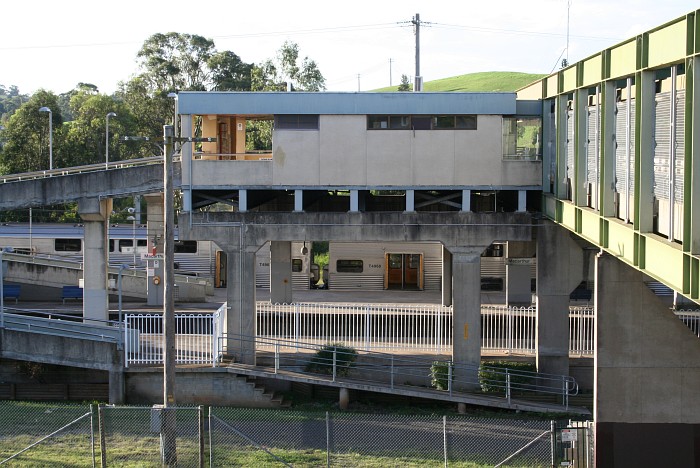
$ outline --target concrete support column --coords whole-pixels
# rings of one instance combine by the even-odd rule
[[[350,212],[358,212],[359,210],[359,191],[357,190],[350,190]]]
[[[569,295],[582,280],[583,262],[582,250],[571,238],[571,234],[565,229],[548,221],[537,228],[537,310],[536,337],[536,359],[538,372],[569,375]]]
[[[294,192],[294,211],[297,212],[303,212],[303,190],[297,189]]]
[[[145,195],[147,206],[147,249],[149,254],[164,254],[164,198],[162,193]],[[163,262],[159,262],[158,268],[148,268],[148,274],[146,283],[147,303],[150,306],[162,306],[164,299],[164,283],[155,284],[154,277],[157,276],[163,279]],[[154,267],[155,263],[149,266]]]
[[[242,212],[247,212],[247,208],[248,204],[247,199],[247,190],[243,189],[239,190],[239,200],[238,211],[244,213]]]
[[[450,251],[443,246],[442,249],[442,306],[452,306],[452,301],[453,276],[452,271],[452,255]]]
[[[415,190],[409,189],[405,191],[405,198],[406,202],[405,211],[408,212],[414,212],[415,210]]]
[[[270,299],[272,303],[288,304],[292,302],[292,268],[291,241],[272,241],[270,244]]]
[[[595,330],[596,337],[594,407],[596,443],[595,464],[596,468],[654,466],[700,466],[700,408],[697,389],[700,385],[700,340],[644,285],[642,273],[608,254],[601,253],[596,257]]]
[[[455,378],[461,381],[473,382],[478,386],[478,369],[481,359],[481,302],[480,255],[483,250],[485,247],[448,247],[452,254],[452,267],[454,286],[452,290],[453,296],[453,360],[456,364],[470,366],[471,371],[459,370],[468,375],[460,375]],[[470,386],[462,384],[462,388]]]
[[[526,212],[527,210],[527,191],[525,190],[519,190],[518,193],[518,206],[517,211],[520,212]]]
[[[113,404],[120,405],[125,403],[125,381],[124,372],[120,370],[109,371],[109,377],[108,392],[109,404]]]
[[[466,190],[462,190],[462,207],[461,211],[466,212],[472,211],[471,210],[471,190],[465,189]]]
[[[255,246],[246,246],[242,249],[227,249],[227,314],[226,329],[229,339],[227,345],[227,354],[235,356],[236,361],[248,364],[255,364],[255,350],[254,339],[256,330],[255,325],[256,302],[255,279],[255,269],[256,253],[259,247]]]
[[[109,216],[112,210],[112,199],[79,199],[78,206],[78,211],[84,223],[83,302],[83,317],[86,322],[91,319],[100,320],[109,320],[109,313],[107,288],[108,272],[108,230]]]
[[[505,286],[506,294],[506,305],[528,306],[532,304],[531,281],[531,274],[535,251],[535,244],[532,242],[514,242],[512,241],[507,243],[505,264],[506,272],[506,282]]]

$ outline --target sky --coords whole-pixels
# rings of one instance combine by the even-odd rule
[[[420,72],[425,82],[474,72],[507,71],[550,73],[560,67],[562,57],[572,63],[633,36],[697,9],[698,3],[688,0],[462,0],[458,1],[360,0],[345,2],[306,0],[298,2],[273,0],[260,2],[240,0],[197,2],[178,0],[122,0],[118,2],[87,0],[23,0],[3,3],[0,13],[0,86],[17,85],[22,93],[31,94],[41,88],[58,93],[68,92],[81,82],[95,84],[102,93],[112,94],[120,81],[127,81],[139,72],[137,54],[145,39],[156,33],[176,32],[200,35],[213,40],[218,51],[231,50],[248,63],[259,63],[273,57],[286,40],[297,42],[301,56],[314,60],[324,76],[328,91],[366,91],[399,83],[402,74],[412,77],[415,73],[416,43],[412,21],[418,13],[420,20]]]

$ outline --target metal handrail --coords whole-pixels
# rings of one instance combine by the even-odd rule
[[[578,385],[574,378],[570,376],[456,363],[447,361],[448,375],[440,375],[447,384],[446,391],[450,393],[478,393],[483,383],[492,388],[499,389],[509,403],[514,392],[522,394],[557,395],[561,397],[563,407],[568,408],[569,397],[578,394]],[[220,349],[227,349],[227,354],[236,356],[236,361],[246,361],[246,357],[252,356],[258,346],[273,346],[274,370],[275,374],[284,368],[298,373],[303,372],[312,361],[322,367],[328,367],[328,380],[338,382],[347,368],[341,365],[350,359],[342,359],[346,353],[341,345],[336,345],[341,348],[332,350],[333,358],[319,358],[315,353],[327,345],[315,345],[299,343],[287,340],[224,334],[220,338],[222,342]],[[418,387],[425,388],[424,381],[431,377],[430,371],[435,359],[410,358],[379,352],[353,350],[352,354],[361,357],[361,363],[354,366],[362,371],[353,373],[351,380],[377,382],[362,376],[368,374],[385,374],[390,387],[395,389],[397,380],[402,382],[401,387]],[[485,381],[478,375],[485,370],[501,379],[493,378]],[[323,379],[322,374],[308,373],[314,377]],[[520,382],[515,378],[521,378],[525,382]],[[499,396],[492,393],[486,393],[491,396]],[[410,383],[411,379],[418,383]],[[236,367],[234,362],[230,367]]]
[[[42,334],[74,338],[88,339],[96,341],[110,342],[121,344],[123,339],[123,325],[117,321],[94,319],[88,319],[92,322],[97,322],[105,325],[88,324],[79,322],[80,318],[76,316],[44,311],[9,308],[5,308],[4,321],[4,328],[8,330],[25,331]],[[28,313],[48,316],[44,317],[27,316]],[[8,309],[16,313],[7,313]]]
[[[162,163],[164,156],[153,156],[151,157],[109,162],[106,169],[104,163],[93,164],[59,169],[35,171],[31,172],[4,175],[0,177],[0,182],[4,183],[11,182],[61,176],[92,172],[104,171],[110,169],[117,169]]]

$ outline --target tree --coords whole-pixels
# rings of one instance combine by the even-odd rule
[[[46,113],[39,112],[39,108],[46,106],[52,109],[53,143],[53,167],[65,167],[66,159],[62,148],[63,136],[62,119],[59,108],[57,96],[50,92],[43,90],[39,90],[25,103],[20,106],[9,119],[3,134],[5,140],[0,157],[0,170],[4,173],[15,173],[35,171],[49,168],[49,127]]]
[[[247,91],[251,89],[251,75],[252,65],[242,61],[239,56],[230,51],[216,52],[208,61],[207,64],[211,72],[211,89],[215,91]]]
[[[411,91],[412,89],[408,76],[402,73],[400,85],[398,87],[398,91],[402,92],[407,91]]]
[[[314,61],[305,56],[300,63],[298,43],[286,41],[278,51],[275,59],[269,59],[254,67],[252,81],[252,89],[257,91],[274,90],[285,90],[288,83],[294,91],[325,91],[325,79]]]
[[[182,90],[206,90],[209,80],[209,71],[207,63],[215,54],[215,49],[213,41],[198,35],[171,32],[166,34],[158,33],[153,35],[146,40],[137,55],[140,66],[143,70],[141,77],[147,81],[151,90],[171,91]]]
[[[8,88],[0,84],[0,123],[7,121],[9,118],[23,103],[28,101],[29,96],[24,94],[20,94],[18,87],[13,85]]]
[[[105,162],[106,117],[108,113],[114,112],[118,115],[110,120],[110,161],[123,159],[121,154],[124,146],[120,144],[120,136],[134,132],[138,133],[135,123],[126,106],[112,97],[100,94],[93,94],[90,90],[82,89],[73,94],[70,100],[70,108],[75,120],[66,124],[65,146],[71,165],[81,165]]]

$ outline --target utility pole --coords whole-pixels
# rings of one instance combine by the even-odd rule
[[[393,85],[392,80],[392,58],[390,58],[389,61],[389,70],[390,86],[392,86]]]
[[[422,81],[422,77],[420,74],[420,25],[421,23],[420,16],[417,12],[416,14],[412,21],[411,21],[414,26],[415,38],[415,65],[414,92],[419,92],[423,90]]]
[[[362,75],[358,74],[357,74],[358,92],[362,91],[361,90],[360,85],[360,76]]]
[[[164,365],[163,396],[163,406],[161,422],[162,466],[177,466],[176,437],[175,388],[175,322],[173,289],[174,285],[174,199],[172,173],[173,169],[172,162],[174,151],[174,127],[170,125],[163,125],[164,143],[164,239],[164,299],[163,322],[165,341],[163,353]]]

